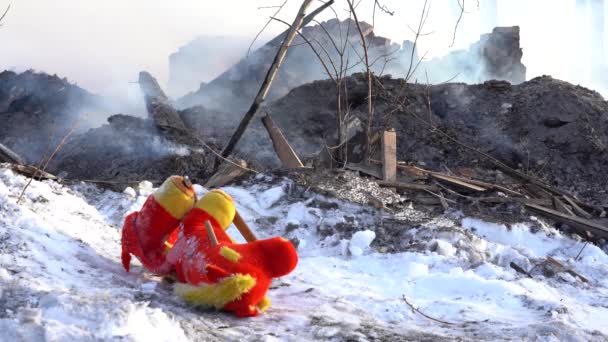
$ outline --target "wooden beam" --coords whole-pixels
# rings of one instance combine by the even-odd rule
[[[384,182],[395,182],[397,178],[397,159],[396,154],[397,150],[396,139],[396,133],[394,129],[389,129],[391,130],[384,131],[382,137],[382,156],[383,178]]]
[[[558,211],[567,215],[574,216],[576,216],[568,206],[556,196],[552,196],[552,203],[554,208]]]
[[[589,213],[581,208],[573,199],[568,196],[563,196],[563,197],[571,206],[575,213],[579,216],[583,217],[587,219],[591,219],[593,216]]]
[[[268,113],[261,119],[272,141],[274,149],[281,162],[283,167],[290,169],[300,168],[304,166],[299,158],[287,140],[278,126],[274,122]]]
[[[476,185],[459,178],[438,173],[434,172],[430,174],[431,176],[432,177],[445,182],[455,185],[459,186],[466,189],[478,192],[482,192],[487,191],[487,189],[483,187]]]
[[[227,184],[236,178],[242,175],[247,172],[246,168],[248,164],[243,160],[238,160],[234,162],[239,165],[238,166],[228,162],[224,162],[219,168],[215,174],[204,184],[204,187],[209,188],[218,188],[223,186]]]
[[[56,180],[59,178],[51,174],[37,168],[33,166],[16,164],[11,164],[10,167],[14,171],[29,177],[39,180],[43,179]]]
[[[257,112],[260,106],[265,99],[272,83],[275,78],[291,44],[302,24],[305,16],[305,12],[312,2],[312,0],[304,0],[299,10],[293,23],[289,29],[287,34],[272,63],[260,88],[256,96],[254,101],[247,112],[243,117],[239,125],[231,137],[228,143],[221,153],[221,158],[227,158],[233,151],[250,122],[253,117]],[[222,160],[218,158],[214,167],[216,170]]]
[[[380,166],[372,165],[367,165],[363,163],[358,164],[354,164],[350,163],[344,166],[347,170],[357,171],[361,173],[378,179],[382,179],[382,171]]]
[[[534,204],[530,204],[526,203],[525,206],[530,209],[537,212],[545,215],[557,221],[568,224],[574,228],[580,231],[587,232],[592,234],[598,238],[608,238],[608,227],[602,225],[592,221],[574,216],[564,214],[558,211]],[[585,236],[585,233],[580,235]]]
[[[387,181],[377,181],[378,185],[382,187],[388,187],[393,188],[410,190],[419,191],[438,191],[438,187],[431,185],[420,184],[414,183],[410,183],[394,181],[395,182]]]

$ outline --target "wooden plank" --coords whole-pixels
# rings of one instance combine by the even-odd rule
[[[587,219],[582,218],[575,216],[567,215],[552,209],[541,206],[535,204],[525,203],[525,206],[537,212],[545,215],[557,221],[562,222],[568,224],[574,228],[586,232],[590,233],[599,238],[608,238],[608,227],[602,225]],[[585,233],[580,235],[585,236]]]
[[[57,180],[58,178],[51,174],[32,166],[15,164],[11,164],[10,167],[14,171],[24,175],[38,180],[42,179]]]
[[[268,113],[261,119],[272,141],[274,149],[278,156],[281,161],[283,167],[286,168],[293,169],[303,167],[303,165],[301,161],[287,140],[278,126],[274,122],[271,117]]]
[[[558,211],[571,216],[576,216],[565,203],[555,196],[553,196],[552,201],[553,207]]]
[[[389,187],[393,188],[410,190],[419,191],[438,191],[438,187],[431,185],[420,184],[414,183],[410,183],[394,181],[395,182],[385,181],[377,181],[378,185],[382,187]]]
[[[483,192],[489,190],[487,189],[470,183],[458,178],[434,172],[430,174],[433,178],[459,186],[466,189],[478,192]]]
[[[345,165],[345,168],[349,170],[361,172],[361,173],[378,179],[382,179],[382,171],[380,167],[379,166],[371,165],[366,165],[362,163],[360,164],[349,164]]]
[[[583,282],[588,283],[589,281],[588,279],[572,269],[565,266],[562,263],[550,256],[549,255],[546,259],[548,262],[553,264],[559,268],[575,277],[576,277],[580,278]]]
[[[207,188],[216,188],[221,187],[227,184],[236,178],[242,175],[247,172],[246,168],[248,164],[243,160],[235,161],[237,165],[227,162],[223,163],[215,174],[203,185]]]
[[[563,196],[563,197],[570,205],[576,214],[587,219],[591,219],[593,216],[589,213],[582,209],[573,199],[568,196]]]
[[[396,154],[397,150],[396,139],[396,133],[394,129],[383,131],[382,140],[382,156],[383,176],[383,180],[387,182],[392,182],[396,181],[397,177],[397,161]]]

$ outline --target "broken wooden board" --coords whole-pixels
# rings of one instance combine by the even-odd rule
[[[243,160],[238,160],[233,163],[228,161],[224,161],[221,165],[216,173],[203,185],[207,188],[216,188],[221,187],[227,184],[233,180],[247,172],[247,163]]]
[[[12,170],[23,175],[39,180],[43,179],[50,180],[56,180],[59,178],[34,166],[15,164],[11,164],[10,167]]]
[[[589,213],[581,208],[576,202],[576,201],[568,196],[563,196],[563,197],[566,201],[572,208],[575,213],[579,216],[583,217],[587,219],[591,219],[593,216]]]
[[[278,126],[274,122],[268,113],[261,119],[272,141],[274,149],[284,168],[292,169],[299,168],[304,166],[299,158],[287,140]]]
[[[352,171],[357,171],[361,173],[378,179],[382,179],[382,170],[380,166],[371,165],[367,165],[362,163],[358,164],[351,164],[353,163],[345,165],[345,168]]]
[[[576,216],[568,206],[556,196],[553,196],[552,200],[552,204],[554,208],[558,211],[567,215],[574,216]]]
[[[588,279],[572,269],[567,267],[557,260],[550,256],[546,257],[547,262],[548,262],[556,266],[561,269],[561,270],[566,272],[575,277],[576,277],[580,278],[583,282],[588,283],[589,281]]]
[[[392,188],[409,190],[420,191],[438,191],[437,187],[433,185],[429,185],[413,183],[400,182],[396,181],[390,182],[392,181],[379,181],[376,183],[382,187],[388,187]]]
[[[396,133],[394,129],[383,131],[382,140],[382,160],[383,180],[387,182],[392,182],[396,181],[397,175],[397,161],[396,154],[397,150],[396,141]]]
[[[434,172],[430,173],[431,177],[432,177],[441,181],[456,185],[471,191],[482,192],[487,191],[488,189],[471,183],[455,177]]]
[[[558,211],[534,204],[525,203],[526,207],[555,220],[569,225],[578,230],[590,233],[598,238],[608,238],[608,227],[602,225],[587,219],[582,218],[575,216],[564,214]],[[586,235],[582,234],[580,235],[584,236]]]
[[[26,163],[25,162],[23,158],[22,158],[16,153],[4,145],[0,143],[0,162],[4,162],[18,164],[22,165]]]

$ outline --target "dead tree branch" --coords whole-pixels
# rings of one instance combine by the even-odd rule
[[[337,82],[336,81],[331,73],[323,59],[319,53],[307,37],[303,35],[299,30],[297,34],[307,43],[322,65],[326,72],[328,76],[333,82]],[[285,24],[289,26],[290,25],[286,22],[278,18],[272,18],[272,20],[275,20]]]
[[[0,23],[1,23],[4,18],[5,18],[11,7],[11,5],[9,4],[4,12],[0,17]],[[2,26],[2,24],[0,24],[0,26]]]
[[[303,27],[309,24],[314,18],[317,15],[333,4],[335,0],[330,0],[306,16],[299,27]],[[266,44],[266,46],[276,46],[280,44],[289,33],[289,29],[288,29],[276,37]]]
[[[412,30],[415,34],[415,36],[410,57],[410,63],[406,75],[405,80],[406,84],[413,75],[417,69],[426,54],[426,52],[422,58],[421,57],[414,68],[414,57],[417,46],[418,40],[420,37],[427,34],[422,33],[425,24],[428,18],[430,11],[430,4],[428,4],[428,0],[425,0],[419,22],[418,27],[416,31]]]
[[[461,5],[460,0],[456,0],[461,9],[458,20],[456,22],[453,34],[453,39],[449,47],[453,47],[453,46],[455,42],[457,31],[459,24],[463,16],[465,9],[465,0],[462,0],[462,4]]]
[[[256,35],[250,44],[248,48],[246,56],[249,56],[252,47],[257,40],[271,22],[273,17],[276,17],[283,8],[285,4],[286,4],[288,0],[285,0],[280,6],[260,7],[257,9],[274,8],[278,7],[278,8],[268,21],[265,24],[262,28]]]
[[[309,7],[313,0],[304,0],[295,19],[275,57],[267,74],[255,99],[247,113],[245,114],[240,123],[221,155],[224,158],[228,157],[233,151],[248,125],[258,110],[261,104],[265,99],[272,83],[277,74],[280,67],[286,55],[289,46],[295,37],[304,20],[306,9]],[[217,158],[214,168],[216,170],[222,160]]]

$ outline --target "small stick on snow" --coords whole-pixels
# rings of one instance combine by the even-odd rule
[[[408,301],[406,296],[404,295],[403,294],[402,298],[404,301],[413,311],[418,313],[424,317],[431,320],[442,324],[451,325],[461,325],[463,326],[469,324],[475,324],[489,322],[489,319],[488,319],[481,321],[467,321],[460,323],[456,323],[444,321],[430,316],[421,311]]]

